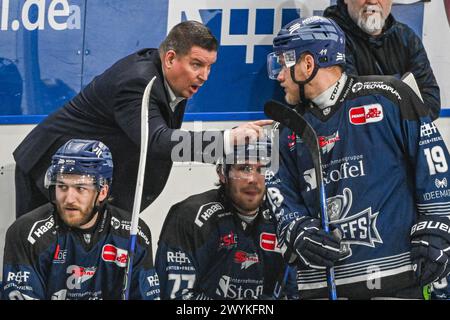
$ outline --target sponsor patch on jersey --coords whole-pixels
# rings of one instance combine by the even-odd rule
[[[295,147],[296,139],[296,135],[293,131],[292,134],[288,135],[288,147],[290,151],[293,151]]]
[[[90,279],[95,275],[97,268],[98,267],[84,267],[76,265],[70,265],[67,269],[66,271],[70,276],[67,278],[66,283],[68,289],[81,289],[81,284]]]
[[[234,258],[234,262],[240,264],[241,264],[241,269],[247,269],[251,266],[256,263],[259,263],[259,259],[257,254],[256,253],[252,253],[252,254],[242,251],[236,251]]]
[[[53,216],[49,216],[48,218],[41,220],[35,222],[32,227],[28,235],[27,240],[33,245],[36,241],[38,239],[42,236],[54,226],[54,221]]]
[[[6,281],[9,282],[15,282],[16,284],[20,284],[27,283],[29,278],[30,278],[31,274],[29,271],[18,271],[16,272],[8,272],[7,274]]]
[[[368,81],[370,82],[366,82],[362,83],[360,82],[355,83],[352,87],[352,92],[355,93],[363,89],[366,90],[381,90],[386,91],[394,95],[398,100],[403,100],[397,90],[390,85],[382,81]]]
[[[354,107],[349,110],[349,119],[351,124],[357,125],[361,125],[378,122],[384,119],[383,109],[381,105],[377,103],[378,104],[372,104],[360,106],[358,107]]]
[[[263,232],[260,236],[260,246],[263,250],[268,251],[280,251],[278,247],[277,238],[275,234]]]
[[[237,240],[238,238],[236,234],[232,231],[228,234],[224,235],[220,237],[219,244],[219,248],[231,249],[236,247],[237,245]]]
[[[436,188],[447,188],[448,185],[447,180],[448,179],[444,178],[441,180],[440,180],[436,178],[435,180],[435,184]]]
[[[127,259],[128,255],[127,250],[115,247],[116,246],[109,244],[107,244],[103,246],[102,251],[102,259],[107,262],[114,262],[117,266],[122,267],[126,267]]]
[[[53,261],[54,264],[62,264],[66,262],[67,254],[67,249],[63,250],[60,249],[60,245],[58,244],[55,250]]]
[[[120,220],[116,219],[118,218],[112,217],[111,218],[111,226],[116,230],[117,230],[121,227],[121,223]]]
[[[331,151],[331,150],[334,146],[336,142],[341,140],[339,136],[339,132],[338,131],[333,134],[328,136],[320,136],[318,137],[319,143],[320,149],[321,147],[322,154],[325,154]]]
[[[198,211],[195,219],[195,223],[198,227],[202,227],[203,225],[212,215],[220,210],[224,210],[224,209],[223,205],[219,202],[211,202],[201,206]]]
[[[167,261],[171,264],[180,264],[178,265],[187,264],[191,264],[191,262],[185,252],[181,251],[167,251]]]
[[[438,132],[437,128],[434,123],[422,123],[420,129],[420,137],[423,138],[429,138],[433,136],[438,134]]]
[[[218,287],[216,290],[216,294],[221,297],[226,298],[231,300],[256,299],[263,294],[263,280],[261,279],[235,278],[225,275],[220,278]]]

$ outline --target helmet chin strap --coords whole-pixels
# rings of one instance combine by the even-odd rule
[[[90,214],[90,217],[89,222],[93,218],[96,213],[99,213],[99,215],[104,212],[105,205],[107,198],[106,196],[105,199],[98,204],[97,203],[98,198],[102,189],[102,187],[100,187],[94,200],[94,204]],[[109,192],[108,193],[109,195]]]
[[[98,191],[96,196],[94,200],[94,204],[90,214],[90,218],[89,221],[91,221],[91,220],[96,213],[99,212],[100,207],[102,207],[102,203],[101,203],[97,205],[97,201],[100,193],[100,191]]]
[[[310,100],[305,97],[304,86],[312,80],[316,75],[319,69],[318,65],[315,62],[313,71],[310,77],[303,81],[298,81],[295,77],[295,65],[291,67],[290,68],[290,74],[292,79],[299,87],[299,97],[300,99],[299,104],[304,104],[302,105],[307,106],[309,104]]]

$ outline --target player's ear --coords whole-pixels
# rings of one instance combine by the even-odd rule
[[[221,165],[217,165],[216,167],[216,171],[219,177],[220,183],[225,184],[227,181],[224,171],[224,169],[223,164]]]
[[[311,75],[313,72],[315,64],[314,57],[312,55],[308,54],[306,54],[304,58],[305,61],[306,71],[308,75],[308,77],[311,76]]]
[[[98,198],[98,201],[101,202],[105,200],[107,198],[109,189],[109,185],[103,185],[101,189],[100,190]]]
[[[175,60],[176,56],[176,52],[173,50],[169,50],[165,53],[164,57],[164,61],[163,62],[166,68],[168,69],[172,68],[174,60]]]

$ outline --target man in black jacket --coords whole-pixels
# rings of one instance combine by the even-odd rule
[[[207,27],[196,21],[185,21],[174,27],[158,49],[143,49],[120,60],[102,74],[96,77],[76,96],[64,106],[50,115],[30,132],[14,152],[16,163],[16,216],[19,216],[47,202],[47,191],[43,188],[44,174],[52,156],[59,147],[72,138],[100,140],[109,146],[114,156],[114,181],[112,185],[112,204],[128,211],[132,210],[133,200],[139,163],[141,106],[144,89],[152,78],[156,76],[151,93],[149,107],[149,144],[143,193],[142,208],[146,207],[154,201],[164,188],[172,166],[171,154],[173,147],[180,143],[180,139],[187,141],[203,141],[200,133],[177,130],[181,127],[187,99],[195,94],[208,78],[211,66],[216,61],[218,42]],[[224,133],[224,148],[230,147],[244,136],[256,137],[262,133],[261,126],[269,124],[268,119],[244,124]],[[206,161],[203,152],[210,141],[204,141],[198,150],[190,150],[190,156],[183,155],[184,160]],[[211,132],[213,137],[222,137],[222,132]]]
[[[408,26],[395,20],[391,13],[392,0],[338,0],[336,5],[328,7],[324,12],[324,16],[335,20],[346,34],[346,73],[357,75],[393,75],[398,78],[410,71],[415,77],[425,104],[429,109],[429,114],[433,121],[438,117],[441,109],[440,100],[440,91],[425,50],[421,40]]]

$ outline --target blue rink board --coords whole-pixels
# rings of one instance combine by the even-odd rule
[[[274,30],[274,22],[279,15],[282,25],[300,16],[304,17],[309,13],[321,14],[327,5],[313,1],[307,3],[308,9],[299,9],[293,3],[276,0],[264,0],[264,7],[259,7],[259,0],[242,0],[239,7],[233,8],[233,1],[213,0],[198,4],[183,0],[98,0],[94,1],[80,0],[67,0],[69,14],[63,14],[63,1],[48,0],[39,2],[26,0],[0,1],[0,124],[6,125],[19,124],[36,124],[73,97],[97,75],[101,73],[119,59],[142,48],[157,47],[164,38],[170,25],[189,19],[200,18],[220,41],[217,63],[213,65],[209,79],[205,85],[188,103],[185,121],[227,121],[252,120],[266,118],[262,112],[264,103],[273,98],[282,101],[283,93],[277,82],[268,79],[266,69],[266,56],[271,50],[271,40],[278,30]],[[423,2],[408,5],[393,5],[393,13],[397,19],[410,25],[417,34],[422,37],[423,27]],[[450,109],[442,109],[441,117],[450,117]],[[229,30],[223,30],[225,16],[229,19]],[[273,8],[268,7],[266,3],[273,3]],[[334,4],[336,0],[330,0],[329,4]],[[249,13],[255,9],[255,16]],[[254,30],[247,30],[253,24]],[[43,6],[29,3],[41,3]]]

